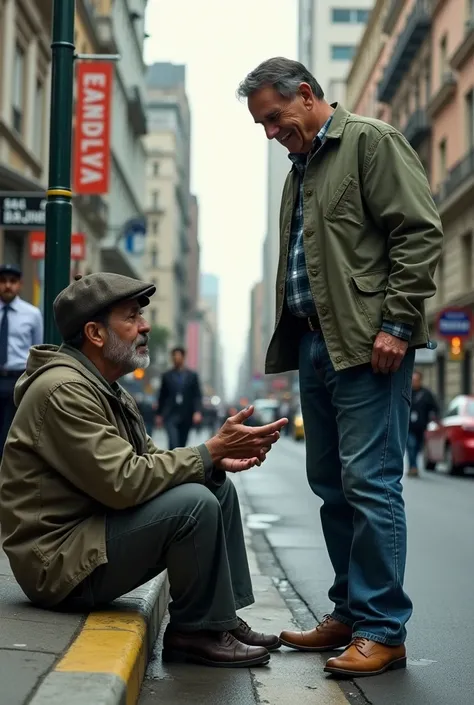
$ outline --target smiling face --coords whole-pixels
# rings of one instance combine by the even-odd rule
[[[252,93],[248,99],[248,108],[255,122],[263,125],[268,140],[275,139],[292,153],[306,153],[310,151],[313,140],[318,131],[317,99],[308,84],[301,83],[297,95],[292,98],[286,98],[279,94],[277,90],[271,86],[266,86]]]

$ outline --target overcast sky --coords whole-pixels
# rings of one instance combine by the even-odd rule
[[[227,392],[234,392],[238,369],[244,351],[249,323],[249,301],[251,286],[262,277],[262,249],[266,224],[266,164],[267,144],[262,128],[254,125],[245,105],[236,100],[235,91],[240,80],[261,61],[277,54],[296,58],[296,20],[298,0],[166,0],[149,0],[147,17],[147,31],[151,35],[146,44],[145,62],[168,61],[187,64],[187,90],[192,116],[192,189],[200,200],[201,271],[218,274],[220,281],[220,333],[225,355],[224,366]]]

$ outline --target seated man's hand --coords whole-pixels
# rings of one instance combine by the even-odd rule
[[[206,444],[213,461],[216,466],[231,472],[239,472],[261,463],[265,458],[266,454],[271,447],[280,437],[280,430],[289,422],[285,417],[270,424],[258,427],[251,427],[244,425],[245,420],[251,416],[254,410],[252,406],[241,411],[227,420],[215,436],[209,440]],[[242,464],[232,464],[232,460],[247,461]]]

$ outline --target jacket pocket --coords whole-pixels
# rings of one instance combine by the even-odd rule
[[[356,300],[361,311],[374,331],[379,331],[382,323],[382,308],[388,282],[388,273],[382,270],[355,275],[351,276],[352,285],[355,291]]]
[[[347,175],[343,180],[337,189],[326,210],[324,217],[329,221],[333,221],[342,216],[346,216],[358,224],[364,223],[364,215],[362,205],[359,206],[356,198],[358,190],[358,184],[352,176]]]

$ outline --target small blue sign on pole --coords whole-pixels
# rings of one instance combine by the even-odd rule
[[[472,314],[469,310],[456,308],[447,308],[440,312],[437,321],[437,331],[439,336],[449,339],[454,337],[465,338],[471,337],[473,330],[473,323]]]

